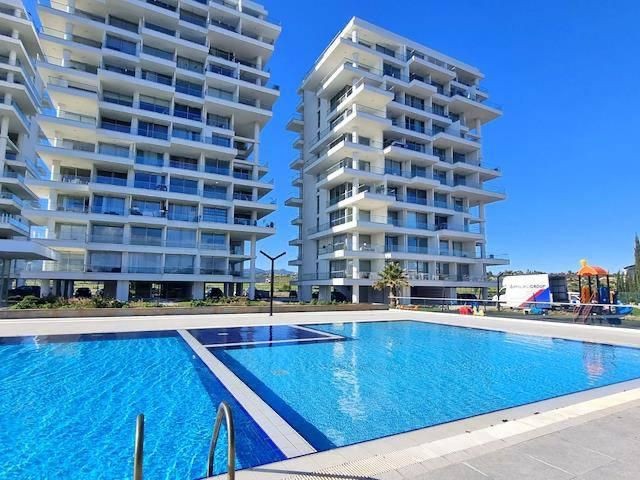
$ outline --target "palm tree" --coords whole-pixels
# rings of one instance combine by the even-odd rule
[[[373,286],[374,289],[379,290],[383,290],[386,288],[390,288],[390,293],[389,297],[390,305],[393,309],[395,307],[397,302],[396,298],[398,295],[398,290],[403,287],[409,286],[409,283],[400,263],[396,262],[391,262],[386,264],[384,268],[379,273],[379,278]]]

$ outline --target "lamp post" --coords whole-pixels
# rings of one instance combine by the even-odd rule
[[[259,252],[271,261],[271,271],[270,294],[270,316],[274,315],[273,314],[273,307],[274,285],[275,280],[274,275],[275,261],[280,258],[286,254],[286,252],[283,252],[276,257],[272,257],[263,251],[261,250]]]
[[[497,310],[499,311],[501,310],[500,295],[500,291],[501,287],[500,282],[501,278],[504,274],[504,272],[502,272],[498,274],[497,279]]]

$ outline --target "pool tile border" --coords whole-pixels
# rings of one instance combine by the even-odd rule
[[[177,330],[178,333],[218,379],[240,404],[287,458],[292,458],[317,452],[307,441],[220,361],[186,330]]]
[[[238,472],[237,480],[323,480],[339,478],[381,478],[393,473],[458,455],[469,456],[475,451],[485,452],[532,439],[590,419],[640,400],[640,387],[628,390],[515,419],[507,422],[467,431],[439,439],[421,442],[404,434],[339,448],[296,459],[287,460]],[[389,449],[380,449],[380,442],[386,443]],[[431,428],[410,432],[419,434]],[[392,476],[387,478],[400,478]]]

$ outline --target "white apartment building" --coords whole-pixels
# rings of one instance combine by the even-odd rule
[[[372,289],[378,271],[389,261],[399,261],[403,266],[412,285],[402,294],[417,297],[455,297],[458,287],[487,288],[486,266],[509,263],[487,253],[485,231],[485,204],[506,199],[504,194],[491,188],[487,182],[502,175],[498,169],[489,166],[482,154],[482,126],[501,116],[501,111],[488,102],[488,93],[479,85],[484,76],[478,69],[354,17],[324,51],[303,81],[299,91],[301,100],[287,128],[299,134],[294,144],[301,154],[289,165],[300,173],[292,181],[298,192],[285,203],[299,209],[299,215],[291,222],[299,227],[299,236],[289,243],[299,248],[299,256],[289,264],[298,266],[299,297],[308,301],[314,287],[318,287],[320,300],[328,300],[333,289],[355,302],[382,301],[385,295]]]
[[[23,208],[38,197],[26,184],[26,178],[39,175],[38,165],[34,160],[34,145],[31,138],[37,137],[38,127],[33,118],[39,110],[41,94],[41,82],[37,74],[34,58],[41,53],[36,31],[30,18],[21,1],[1,0],[0,5],[0,306],[6,301],[10,279],[22,260],[54,259],[55,255],[50,249],[30,240],[30,223],[22,214]]]
[[[134,297],[202,298],[213,283],[221,286],[226,294],[254,293],[256,242],[274,233],[274,224],[263,218],[275,211],[275,203],[265,197],[273,190],[273,181],[265,179],[268,169],[260,154],[260,132],[272,116],[272,109],[280,90],[271,84],[268,64],[281,28],[268,20],[268,13],[262,5],[246,0],[53,0],[37,7],[43,27],[39,37],[43,52],[36,64],[49,94],[37,120],[42,132],[35,151],[51,172],[47,178],[28,178],[26,183],[41,199],[22,212],[30,221],[41,226],[37,240],[57,252],[57,262],[33,263],[21,273],[21,278],[41,280],[43,294],[72,295],[79,282],[98,282],[106,296],[124,300]]]

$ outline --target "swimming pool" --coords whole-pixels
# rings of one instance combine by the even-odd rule
[[[86,335],[77,336],[0,339],[0,479],[30,478],[35,479],[122,479],[132,477],[133,438],[137,413],[145,413],[145,479],[192,479],[204,476],[209,441],[216,409],[220,401],[228,400],[234,413],[238,467],[256,466],[285,458],[273,443],[175,331],[149,334]],[[222,433],[218,458],[226,458],[226,433]],[[219,472],[224,468],[223,461],[218,461]]]
[[[346,337],[345,341],[263,345],[210,349],[215,355],[318,450],[324,450],[443,423],[633,379],[640,378],[640,350],[636,349],[542,337],[528,336],[410,321],[308,325],[314,329]]]
[[[196,344],[184,342],[180,332],[136,333],[0,339],[0,480],[19,478],[131,478],[135,416],[145,413],[145,479],[193,479],[202,477],[216,406],[223,400],[229,402],[234,413],[239,469],[286,459],[268,434],[264,418],[257,424],[233,395],[246,402],[233,385],[219,381],[210,368],[226,382],[219,369],[230,370],[318,451],[330,449],[624,381],[640,378],[640,350],[636,349],[411,321],[393,321],[259,327],[211,328],[188,331]],[[217,458],[225,458],[226,437],[223,431]],[[204,363],[197,355],[209,356],[219,367]],[[225,467],[219,461],[218,474]]]

